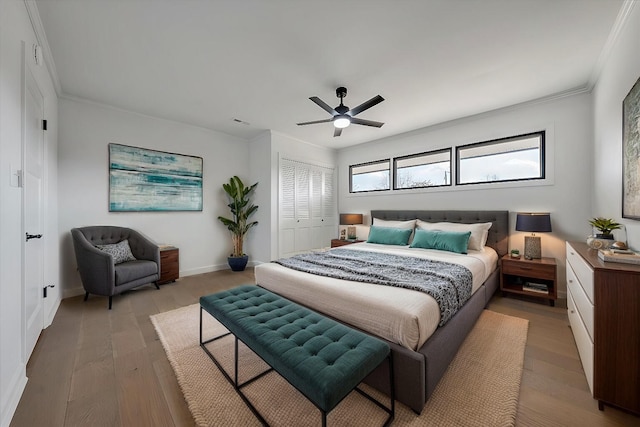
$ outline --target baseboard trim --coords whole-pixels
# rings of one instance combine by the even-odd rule
[[[219,265],[214,265],[197,268],[193,269],[185,270],[180,270],[179,274],[181,278],[184,277],[201,274],[220,270],[229,269],[229,266],[226,264],[217,264]]]
[[[63,293],[62,299],[65,299],[85,294],[84,288],[80,286],[73,288],[64,290]]]
[[[2,420],[1,427],[9,427],[27,383],[26,370],[26,364],[21,364],[10,384],[9,391],[6,396],[6,401],[2,402]]]
[[[51,325],[59,308],[61,302],[61,298],[57,298],[53,306],[50,311],[46,314],[44,327],[46,328]]]

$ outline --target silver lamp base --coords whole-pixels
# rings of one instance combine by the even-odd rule
[[[541,238],[536,236],[524,236],[525,242],[524,255],[525,259],[541,259]]]

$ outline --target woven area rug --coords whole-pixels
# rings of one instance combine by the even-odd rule
[[[529,321],[485,310],[464,343],[420,415],[401,404],[396,404],[395,426],[509,426],[515,423],[528,326]],[[251,426],[260,424],[235,391],[198,344],[199,304],[189,306],[150,316],[166,352],[196,423],[201,426]],[[277,374],[272,372],[242,389],[261,414],[273,426],[319,426],[321,420],[319,410]],[[387,414],[359,394],[353,392],[327,416],[328,426],[369,426],[382,425]],[[244,346],[240,345],[239,371],[241,382],[263,371],[267,367],[259,358]],[[229,336],[207,345],[233,378],[233,338]],[[205,312],[204,317],[204,338],[214,337],[227,330]],[[363,388],[388,405],[388,398],[363,384]]]

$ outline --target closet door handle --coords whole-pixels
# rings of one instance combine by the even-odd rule
[[[32,239],[39,239],[43,237],[43,235],[41,234],[29,234],[27,231],[26,236],[26,240],[27,242]]]

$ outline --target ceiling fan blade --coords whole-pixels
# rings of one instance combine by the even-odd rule
[[[379,122],[375,121],[361,119],[352,117],[350,120],[352,124],[356,124],[374,127],[381,128],[384,124],[383,122]]]
[[[297,125],[304,125],[315,124],[332,122],[334,120],[332,119],[323,119],[325,120],[321,120],[305,122],[297,123]]]
[[[350,110],[350,111],[346,113],[352,116],[352,117],[374,106],[383,101],[384,101],[384,98],[379,95],[378,95]]]
[[[314,96],[309,98],[312,101],[329,113],[333,115],[338,115],[338,112],[323,101],[319,98]]]
[[[334,133],[334,137],[336,137],[340,136],[342,132],[342,128],[335,128]]]

